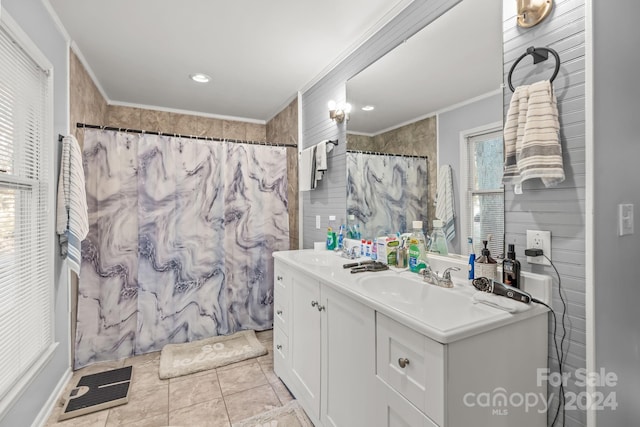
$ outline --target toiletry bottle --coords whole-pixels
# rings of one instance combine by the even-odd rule
[[[329,219],[329,225],[327,231],[327,235],[326,246],[327,250],[334,250],[336,247],[336,234],[334,230],[334,226],[335,216],[330,216]]]
[[[468,237],[468,243],[470,247],[470,250],[468,264],[468,279],[472,281],[475,277],[474,276],[474,267],[476,256],[474,250],[473,241],[472,237]]]
[[[361,240],[360,251],[360,256],[363,257],[365,256],[366,252],[366,240],[364,239]]]
[[[372,242],[371,251],[371,259],[375,261],[377,260],[377,255],[378,251],[377,244],[377,239],[374,238]]]
[[[487,247],[488,241],[486,240],[482,240],[484,247],[482,250],[482,256],[475,260],[474,272],[476,278],[483,277],[493,280],[498,280],[497,273],[497,261],[490,256],[490,251]]]
[[[408,263],[410,271],[417,273],[426,267],[424,260],[424,257],[426,253],[426,246],[425,248],[426,239],[422,230],[423,221],[413,221],[413,231],[409,237]]]
[[[443,223],[441,220],[433,220],[433,227],[429,251],[443,255],[448,255],[448,246],[446,238],[442,229]]]
[[[367,240],[366,242],[365,249],[365,256],[370,258],[371,256],[371,250],[372,242],[371,240]]]
[[[505,284],[512,286],[516,288],[520,288],[520,272],[521,266],[519,261],[515,259],[515,248],[514,244],[509,244],[508,247],[507,258],[504,259],[502,265],[503,265],[502,282]]]

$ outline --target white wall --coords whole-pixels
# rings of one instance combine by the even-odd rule
[[[621,203],[634,203],[636,218],[640,213],[640,179],[638,173],[640,158],[640,138],[638,130],[638,116],[640,112],[640,88],[638,81],[640,58],[637,52],[640,33],[636,18],[640,10],[640,4],[635,0],[624,0],[615,3],[615,8],[605,2],[593,1],[593,15],[594,165],[594,238],[595,354],[595,370],[602,369],[617,376],[618,380],[614,387],[601,387],[596,390],[606,395],[614,392],[619,406],[615,410],[607,409],[596,411],[597,426],[640,426],[640,406],[637,401],[640,394],[640,310],[637,305],[640,300],[640,264],[637,259],[640,254],[640,230],[635,220],[635,234],[619,237],[617,231],[617,206]]]
[[[54,391],[70,367],[69,306],[69,286],[66,273],[62,271],[62,265],[56,243],[55,265],[54,272],[55,280],[52,284],[55,294],[55,341],[59,343],[52,358],[0,422],[1,427],[29,426],[48,409],[47,405]],[[55,176],[57,178],[59,167],[59,154],[57,134],[68,134],[68,44],[57,28],[41,0],[2,0],[2,6],[48,59],[54,68],[54,130],[56,137],[51,143],[55,146],[54,152]]]

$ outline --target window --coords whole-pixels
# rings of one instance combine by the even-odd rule
[[[466,173],[465,180],[461,181],[461,185],[465,185],[465,196],[466,202],[463,210],[465,218],[465,228],[467,235],[473,238],[475,252],[479,255],[483,246],[482,241],[492,237],[488,246],[494,258],[504,253],[504,189],[502,184],[503,168],[503,138],[501,126],[497,131],[494,127],[488,129],[475,131],[464,135],[463,140],[464,145],[463,149],[465,161],[462,165],[466,165]],[[468,245],[465,245],[468,252]]]
[[[16,396],[51,354],[53,347],[53,260],[54,244],[53,211],[52,154],[52,111],[50,66],[3,9],[0,24],[0,341],[0,417]]]

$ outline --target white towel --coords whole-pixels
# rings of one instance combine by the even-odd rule
[[[550,82],[548,80],[538,82],[528,86],[517,87],[510,103],[504,130],[505,153],[504,182],[511,182],[517,185],[516,191],[525,180],[540,178],[546,187],[554,186],[565,180],[562,156],[562,151],[559,139],[559,128],[557,104]]]
[[[324,175],[327,170],[327,154],[326,141],[322,141],[315,146],[314,156],[315,160],[315,172],[314,183],[313,187],[315,188]]]
[[[491,293],[480,291],[473,294],[472,301],[475,304],[483,304],[506,311],[510,313],[516,313],[525,311],[531,308],[531,304],[528,304]]]
[[[56,231],[59,235],[61,254],[68,259],[70,268],[79,275],[81,262],[81,242],[87,236],[89,229],[88,213],[86,195],[84,174],[81,150],[77,141],[72,135],[63,138],[60,170],[58,186]]]
[[[300,164],[299,175],[300,173],[299,191],[308,191],[315,187],[315,178],[314,180],[315,170],[313,164],[315,147],[313,147],[302,150],[300,158]]]
[[[455,211],[452,176],[452,169],[450,165],[441,165],[438,172],[436,199],[436,208],[435,217],[443,221],[443,230],[446,237],[447,241],[451,241],[455,236]]]

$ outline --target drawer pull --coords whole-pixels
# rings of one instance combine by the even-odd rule
[[[282,348],[282,345],[278,344],[277,346],[276,344],[276,348],[279,350],[283,349]]]
[[[283,311],[281,310],[277,310],[277,315],[282,315]]]
[[[318,302],[316,301],[312,301],[311,304],[312,307],[314,307],[318,306]]]
[[[318,311],[322,311],[325,310],[325,306],[318,305],[317,307]]]
[[[398,363],[401,368],[405,368],[406,366],[410,364],[410,363],[409,359],[405,358],[399,358],[398,361]]]
[[[281,276],[277,276],[277,280],[280,281],[284,280],[283,279],[283,277]]]

